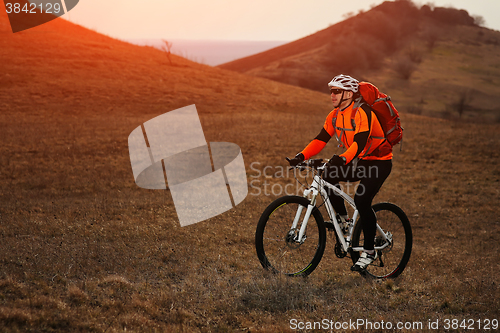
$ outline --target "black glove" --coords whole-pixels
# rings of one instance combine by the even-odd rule
[[[332,157],[327,164],[327,166],[331,166],[329,167],[336,166],[342,166],[346,165],[346,161],[345,157],[342,157],[338,155],[333,155]]]
[[[289,161],[290,166],[294,167],[298,165],[300,163],[304,161],[305,157],[302,153],[298,153],[293,159],[288,159],[287,157],[288,163]]]

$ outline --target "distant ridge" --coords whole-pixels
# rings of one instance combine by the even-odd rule
[[[309,36],[258,54],[223,64],[218,67],[327,93],[326,83],[335,75],[341,73],[350,74],[360,79],[373,80],[384,89],[389,89],[391,95],[406,103],[413,112],[433,114],[454,113],[453,108],[458,91],[478,91],[483,104],[475,107],[477,111],[485,111],[490,117],[500,117],[500,70],[495,64],[500,53],[500,33],[478,26],[475,20],[464,10],[427,6],[418,7],[410,1],[387,1],[366,12],[356,15]],[[479,63],[475,61],[478,57],[483,60]]]
[[[419,35],[423,38],[431,34],[437,34],[447,25],[452,26],[460,24],[474,26],[474,19],[469,16],[467,12],[453,9],[437,8],[433,10],[428,6],[424,6],[419,10],[411,1],[402,1],[390,2],[386,1],[367,12],[359,14],[311,35],[262,53],[233,61],[219,66],[219,67],[259,76],[262,76],[316,90],[322,90],[324,84],[320,87],[309,79],[316,78],[319,72],[330,72],[326,77],[336,73],[349,73],[356,74],[367,69],[375,69],[380,68],[384,58],[392,55],[407,45],[409,41]],[[286,72],[282,77],[278,72]]]

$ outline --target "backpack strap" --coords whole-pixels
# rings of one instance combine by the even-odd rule
[[[354,115],[352,115],[351,120],[352,129],[349,128],[337,127],[336,124],[338,112],[338,109],[337,112],[336,110],[332,119],[332,124],[334,128],[334,135],[338,143],[338,147],[346,149],[348,147],[345,147],[345,146],[341,140],[341,138],[346,131],[355,131],[355,121],[354,121],[355,112],[353,112]],[[340,133],[340,135],[337,134],[337,129]]]
[[[332,119],[332,124],[334,128],[334,135],[338,143],[338,147],[340,147],[344,148],[344,146],[339,137],[337,134],[337,130],[341,130],[341,132],[340,137],[341,137],[343,133],[341,129],[336,126],[336,124],[338,113],[338,109],[336,109]]]
[[[373,104],[374,104],[381,101],[385,102],[389,111],[390,111],[391,116],[394,117],[395,115],[395,111],[394,113],[393,109],[389,103],[391,101],[391,97],[389,96],[385,96],[387,97],[377,99]]]
[[[335,112],[332,119],[332,124],[335,130],[334,133],[336,139],[339,144],[338,147],[340,147],[346,149],[346,148],[340,138],[343,136],[344,132],[349,131],[355,131],[356,128],[355,117],[359,108],[362,104],[367,104],[363,101],[362,96],[360,96],[354,100],[353,110],[351,113],[351,123],[352,129],[346,128],[337,127],[336,124],[338,113],[338,108]],[[340,136],[336,134],[338,129],[340,133]]]
[[[356,115],[358,111],[359,107],[361,107],[361,105],[366,104],[363,99],[362,96],[360,96],[354,100],[353,111],[352,113],[351,111],[351,124],[354,131],[356,129],[355,118]]]

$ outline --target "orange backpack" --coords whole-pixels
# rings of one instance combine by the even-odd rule
[[[385,134],[385,138],[391,147],[401,142],[403,135],[403,129],[397,109],[394,106],[389,96],[379,91],[377,87],[370,83],[366,82],[359,82],[359,92],[363,100],[371,107],[378,119]],[[354,120],[355,113],[357,112],[353,112],[352,117]],[[358,103],[362,101],[357,101]]]

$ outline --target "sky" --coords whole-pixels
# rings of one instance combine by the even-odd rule
[[[307,36],[343,20],[349,12],[357,13],[361,10],[369,10],[372,6],[380,4],[383,0],[314,0],[310,1],[300,0],[255,0],[249,1],[233,0],[86,0],[80,0],[77,6],[63,17],[68,20],[112,37],[121,39],[146,38],[205,40],[291,41]],[[418,4],[431,3],[435,5],[467,10],[469,14],[482,16],[486,22],[486,27],[500,31],[500,0],[435,0],[431,1],[414,2]]]

